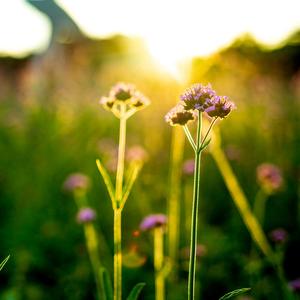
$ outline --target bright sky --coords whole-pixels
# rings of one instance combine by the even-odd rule
[[[266,44],[273,45],[279,42],[295,29],[300,27],[300,0],[210,0],[204,1],[196,0],[83,0],[56,0],[75,20],[86,34],[96,37],[106,37],[113,34],[119,33],[143,38],[148,46],[151,53],[161,64],[170,67],[180,60],[196,55],[205,55],[215,52],[221,47],[225,46],[242,33],[251,33],[260,41]],[[31,51],[40,51],[46,47],[50,32],[49,23],[46,18],[21,0],[1,0],[0,5],[0,53],[8,53],[16,55],[22,55]]]

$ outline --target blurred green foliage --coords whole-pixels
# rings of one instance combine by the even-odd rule
[[[0,182],[1,216],[0,221],[1,257],[11,254],[10,262],[0,274],[0,299],[29,300],[46,299],[95,299],[95,286],[81,228],[75,221],[76,205],[62,187],[64,180],[70,173],[81,172],[90,176],[93,184],[88,196],[90,203],[98,212],[97,228],[102,232],[111,251],[113,250],[112,213],[110,201],[94,161],[100,156],[113,173],[118,133],[118,125],[113,116],[98,106],[98,101],[116,81],[132,82],[152,101],[151,105],[128,121],[128,147],[139,144],[147,150],[149,159],[134,187],[124,211],[123,222],[123,248],[125,253],[134,248],[139,255],[148,257],[144,265],[132,268],[124,266],[123,294],[127,296],[136,282],[146,282],[142,299],[154,299],[151,238],[144,233],[140,235],[134,234],[144,216],[150,213],[166,211],[167,181],[169,166],[171,129],[164,121],[164,115],[178,100],[178,96],[185,87],[155,65],[139,41],[118,36],[104,41],[83,41],[70,44],[55,44],[43,55],[22,59],[0,58]],[[253,200],[258,189],[255,174],[257,165],[264,162],[274,163],[282,169],[285,185],[281,191],[273,195],[267,205],[264,228],[267,234],[274,228],[283,227],[289,232],[289,238],[285,246],[284,267],[286,279],[291,280],[300,276],[299,254],[300,248],[299,224],[300,220],[299,192],[300,168],[300,50],[299,35],[295,34],[276,50],[265,49],[246,36],[237,41],[231,46],[208,58],[196,58],[192,61],[189,82],[210,82],[219,94],[229,95],[238,107],[226,121],[219,124],[222,133],[224,149],[249,199]],[[281,299],[277,292],[278,280],[269,265],[258,254],[254,259],[250,257],[251,240],[209,153],[205,151],[203,159],[201,191],[199,238],[206,250],[200,261],[200,291],[204,300],[217,299],[228,290],[250,285],[253,299]],[[169,284],[168,299],[184,299],[186,294],[187,258],[182,254],[179,264],[180,276],[177,283]],[[192,178],[185,175],[182,186],[182,201],[189,205],[192,186]],[[183,212],[180,248],[189,246],[189,234],[185,226],[187,213]],[[112,273],[112,261],[103,250],[103,260],[107,269]],[[186,147],[185,159],[192,158],[190,147]]]

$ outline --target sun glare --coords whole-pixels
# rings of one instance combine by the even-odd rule
[[[151,56],[163,67],[178,77],[179,71],[177,62],[183,62],[196,55],[201,56],[208,55],[229,44],[235,38],[244,33],[250,33],[260,42],[273,45],[281,41],[286,35],[300,26],[300,0],[270,1],[251,0],[247,1],[230,0],[226,1],[214,0],[202,2],[195,0],[168,0],[162,1],[156,0],[150,1],[130,0],[126,1],[118,0],[103,1],[73,0],[56,0],[74,19],[86,34],[93,37],[108,37],[115,34],[121,34],[142,38],[148,46]],[[31,48],[38,48],[45,44],[49,36],[49,24],[40,14],[20,0],[2,2],[0,6],[1,37],[0,52],[9,52],[14,54],[18,51],[27,51]],[[23,23],[12,21],[17,19],[23,21]]]

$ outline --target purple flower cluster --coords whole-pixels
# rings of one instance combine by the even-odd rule
[[[94,221],[96,218],[96,211],[89,207],[84,207],[86,208],[81,208],[78,213],[76,218],[78,223],[81,224],[88,223]]]
[[[152,229],[156,227],[162,227],[166,225],[167,221],[167,217],[163,214],[153,214],[148,216],[143,219],[140,225],[140,229],[143,231],[151,230]]]
[[[262,164],[257,167],[257,179],[259,183],[266,192],[271,193],[281,188],[283,184],[283,180],[282,175],[280,169],[276,166],[272,164],[266,163]]]
[[[218,96],[216,92],[212,89],[210,83],[206,86],[199,83],[193,85],[189,88],[185,90],[183,94],[180,96],[181,102],[176,106],[166,115],[165,120],[171,125],[185,125],[189,121],[195,120],[195,111],[205,112],[211,117],[220,118],[224,118],[235,108],[235,104],[229,100],[228,96]]]
[[[180,97],[181,100],[184,104],[185,109],[187,110],[191,110],[195,109],[199,110],[203,112],[204,111],[209,107],[211,106],[212,99],[216,96],[216,92],[212,89],[210,84],[206,85],[208,86],[204,86],[201,84],[194,84],[189,89],[188,87]]]
[[[128,104],[130,108],[140,109],[150,104],[150,103],[149,99],[145,97],[142,93],[137,90],[134,85],[120,82],[113,86],[110,91],[108,97],[103,97],[100,99],[100,103],[104,108],[108,110],[112,110],[115,106],[121,103],[123,103]]]
[[[178,104],[167,113],[165,117],[166,122],[170,123],[172,125],[184,125],[191,121],[195,120],[195,113],[192,111],[185,110],[185,109],[182,105]]]
[[[79,173],[73,173],[68,176],[63,185],[64,189],[67,191],[71,192],[75,192],[76,190],[80,190],[84,191],[88,189],[90,185],[90,179],[86,175]]]

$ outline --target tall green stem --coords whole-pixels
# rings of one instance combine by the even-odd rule
[[[120,129],[119,140],[118,159],[116,179],[116,191],[115,195],[116,207],[114,210],[114,300],[121,300],[122,294],[122,265],[121,232],[121,215],[123,209],[119,208],[122,198],[123,194],[123,187],[124,165],[125,154],[126,134],[126,108],[125,104],[120,106]]]
[[[121,209],[115,209],[114,212],[114,300],[121,300],[122,290],[122,259],[121,240],[121,213],[122,213]]]
[[[196,268],[196,259],[197,237],[198,216],[198,212],[200,189],[200,169],[201,153],[200,149],[201,141],[202,117],[201,111],[199,113],[197,131],[197,136],[195,156],[195,170],[194,181],[193,202],[192,209],[191,232],[190,255],[189,269],[188,288],[188,300],[195,300],[195,290]]]
[[[123,178],[124,172],[124,162],[125,154],[126,134],[126,122],[127,118],[125,116],[126,110],[126,106],[124,105],[121,105],[120,112],[121,115],[120,120],[119,143],[118,154],[117,175],[116,173],[116,193],[115,197],[118,205],[122,197]]]
[[[164,300],[165,296],[165,291],[164,276],[161,272],[163,265],[164,256],[163,255],[163,231],[162,227],[158,227],[154,229],[154,259],[155,279],[155,299],[158,300]]]

